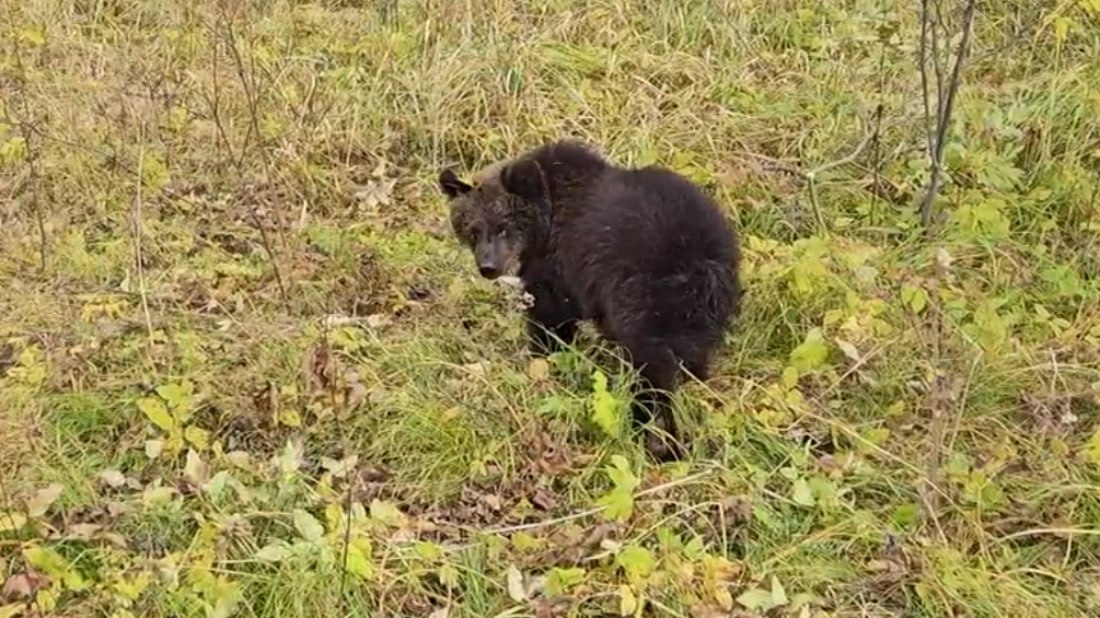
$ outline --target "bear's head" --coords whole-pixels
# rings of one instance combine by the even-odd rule
[[[449,201],[450,221],[454,234],[474,255],[479,273],[489,280],[516,271],[523,253],[542,237],[545,218],[541,214],[542,184],[537,164],[528,161],[509,164],[483,175],[483,180],[471,184],[463,181],[450,169],[442,170],[438,179],[440,188]]]

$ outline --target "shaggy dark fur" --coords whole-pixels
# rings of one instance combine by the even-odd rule
[[[721,342],[728,321],[740,312],[739,241],[717,205],[692,183],[672,171],[654,166],[631,170],[615,166],[584,145],[569,140],[547,144],[503,164],[475,187],[445,169],[439,176],[440,187],[450,201],[450,218],[455,235],[473,251],[480,274],[490,280],[515,269],[535,301],[527,316],[532,350],[545,354],[557,349],[558,341],[572,342],[579,320],[593,319],[602,335],[625,348],[643,383],[632,410],[636,425],[653,419],[672,439],[672,446],[653,434],[646,441],[648,451],[660,461],[682,456],[669,398],[679,381],[679,365],[700,379],[707,379],[710,358]]]

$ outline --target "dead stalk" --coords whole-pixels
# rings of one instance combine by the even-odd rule
[[[969,51],[974,18],[976,10],[976,0],[967,0],[963,14],[963,35],[955,54],[954,63],[949,80],[945,83],[940,59],[939,32],[943,22],[938,3],[933,14],[930,4],[932,0],[921,0],[921,39],[919,47],[919,57],[928,151],[931,169],[929,181],[920,204],[920,219],[926,231],[930,230],[934,216],[933,205],[941,187],[943,154],[954,106],[955,99],[961,83],[961,72]],[[935,125],[933,132],[929,94],[928,60],[930,54],[934,65],[937,95]]]

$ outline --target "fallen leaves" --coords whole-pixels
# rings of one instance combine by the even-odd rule
[[[37,491],[27,502],[27,512],[29,517],[34,518],[39,518],[45,515],[53,504],[60,496],[63,490],[63,486],[55,483]]]
[[[26,524],[28,520],[23,514],[15,512],[0,512],[0,532],[17,531],[23,528]]]
[[[506,571],[506,588],[510,598],[517,602],[524,602],[530,597],[530,591],[527,587],[523,575],[520,571],[514,564],[510,564]]]
[[[38,590],[49,587],[52,583],[49,577],[32,568],[28,568],[24,571],[10,575],[6,580],[0,593],[0,600],[5,603],[10,603],[29,600],[34,598]]]
[[[108,487],[115,489],[121,488],[126,484],[127,480],[123,473],[116,469],[110,468],[100,472],[98,476]]]
[[[787,605],[789,601],[784,588],[776,576],[772,576],[770,589],[756,588],[750,588],[737,597],[737,602],[746,608],[754,611],[767,612],[775,608]]]
[[[548,362],[542,358],[536,358],[529,361],[527,372],[529,377],[536,382],[541,382],[547,380],[550,375],[550,367]]]

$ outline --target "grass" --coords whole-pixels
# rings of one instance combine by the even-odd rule
[[[918,65],[919,11],[897,0],[810,4],[784,1],[464,3],[253,2],[248,4],[42,1],[5,8],[0,63],[0,337],[0,575],[6,582],[0,613],[59,616],[565,616],[629,614],[680,616],[1088,616],[1100,602],[1100,100],[1100,8],[1093,2],[982,4],[946,153],[946,179],[932,236],[924,236],[916,210],[928,173]],[[619,163],[668,165],[704,184],[726,205],[744,243],[745,308],[707,384],[689,384],[676,399],[695,441],[689,461],[656,467],[624,431],[600,429],[596,415],[621,421],[630,377],[594,336],[543,364],[525,356],[516,294],[478,279],[466,252],[453,241],[434,179],[443,165],[468,173],[549,139],[568,135],[590,140]]]

